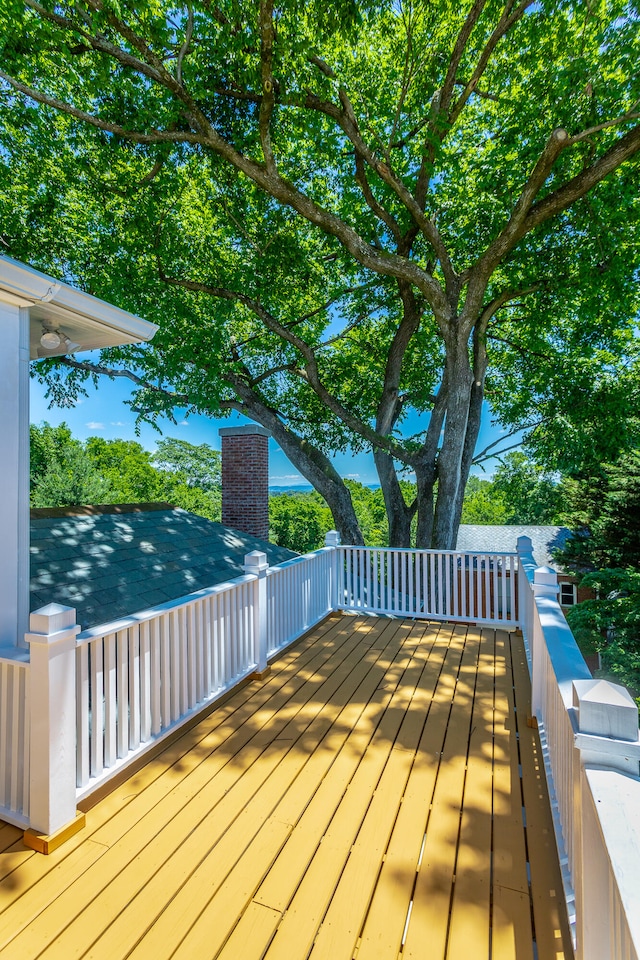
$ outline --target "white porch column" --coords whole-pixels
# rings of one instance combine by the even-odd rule
[[[0,532],[1,541],[0,562],[0,646],[25,646],[24,635],[28,627],[29,592],[29,309],[0,300],[0,330],[2,337],[2,350],[0,354]]]

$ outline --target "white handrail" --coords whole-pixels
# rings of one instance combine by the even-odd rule
[[[554,814],[560,857],[566,852],[568,874],[564,880],[571,918],[575,902],[574,935],[577,960],[637,960],[640,952],[640,925],[636,919],[640,908],[640,829],[626,829],[630,815],[636,822],[638,807],[632,813],[631,796],[640,804],[640,741],[637,708],[628,693],[616,684],[593,680],[557,601],[557,576],[548,568],[538,568],[532,575],[533,557],[520,556],[520,568],[527,574],[520,583],[520,603],[524,635],[529,654],[532,682],[532,711],[538,720]]]

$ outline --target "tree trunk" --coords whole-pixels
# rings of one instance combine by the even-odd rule
[[[374,449],[374,459],[383,494],[387,514],[389,531],[389,547],[411,547],[411,524],[415,510],[407,506],[398,479],[393,458],[385,452],[379,449]]]
[[[232,405],[241,412],[268,429],[288,458],[305,478],[326,501],[331,511],[335,525],[343,543],[351,545],[364,545],[364,541],[355,512],[349,490],[327,457],[317,448],[288,429],[273,410],[254,396],[249,387],[234,383],[235,390],[242,396],[242,402]]]
[[[426,466],[416,468],[417,500],[417,516],[416,549],[429,549],[432,544],[434,513],[434,488],[435,466],[433,462]]]
[[[432,543],[434,549],[454,549],[457,537],[459,517],[466,479],[463,475],[463,461],[469,421],[471,394],[473,379],[466,342],[455,344],[455,348],[449,350],[446,362],[447,402],[443,441],[438,458],[437,472],[438,486]]]

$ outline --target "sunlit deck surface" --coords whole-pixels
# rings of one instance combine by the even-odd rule
[[[25,849],[15,827],[0,828],[0,954],[3,960],[36,958],[163,958],[253,960],[444,958],[569,958],[571,949],[537,732],[527,725],[529,682],[520,636],[469,626],[334,615],[276,661],[268,678],[246,685],[89,810],[86,829],[47,858]]]

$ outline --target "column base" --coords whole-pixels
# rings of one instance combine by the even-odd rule
[[[47,855],[51,853],[86,826],[86,814],[77,811],[75,819],[50,835],[39,833],[31,829],[26,830],[23,837],[23,842],[25,846],[37,852]]]
[[[267,677],[271,673],[272,669],[270,665],[266,665],[268,666],[262,671],[258,670],[255,671],[249,676],[249,680],[253,681],[256,680],[261,680]]]

